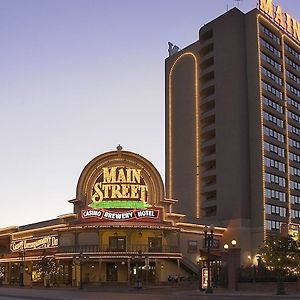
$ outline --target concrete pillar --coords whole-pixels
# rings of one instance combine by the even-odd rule
[[[158,284],[160,283],[160,276],[161,270],[159,261],[156,259],[155,260],[155,283]]]
[[[127,258],[127,284],[130,285],[130,258]]]
[[[5,277],[3,283],[4,284],[8,284],[8,280],[9,276],[8,278],[9,272],[9,263],[5,263]]]
[[[100,284],[102,281],[101,277],[102,271],[102,260],[100,257],[98,264],[98,278],[97,279],[99,280],[97,280]]]
[[[222,254],[222,262],[224,262],[227,267],[228,283],[228,289],[233,290],[238,290],[238,276],[239,276],[238,272],[240,265],[240,255],[241,249],[239,248],[231,248],[227,251],[223,253]]]

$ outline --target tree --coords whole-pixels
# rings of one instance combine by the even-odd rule
[[[296,241],[290,236],[285,237],[281,236],[269,236],[266,240],[263,245],[259,250],[258,253],[260,256],[260,260],[268,269],[276,272],[277,276],[277,294],[285,294],[284,281],[284,277],[287,275],[295,275],[300,273],[300,253],[299,248]]]
[[[42,274],[44,283],[45,286],[49,287],[50,285],[50,281],[51,275],[57,274],[58,272],[58,267],[56,261],[53,257],[48,257],[44,255],[41,260],[36,262],[34,268],[35,266],[35,270],[41,274]]]

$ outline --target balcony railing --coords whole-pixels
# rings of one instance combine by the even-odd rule
[[[113,252],[111,253],[118,252],[133,252],[133,253],[141,251],[141,252],[145,253],[149,252],[150,253],[176,253],[180,252],[178,246],[171,246],[151,247],[147,246],[149,245],[137,244],[130,244],[132,245],[127,245],[125,249],[118,248],[114,248],[108,245],[101,245],[103,246],[95,245],[89,245],[67,246],[59,246],[58,251],[58,252],[63,253],[76,253],[85,252],[83,253],[92,252],[96,252],[100,253],[105,252]]]

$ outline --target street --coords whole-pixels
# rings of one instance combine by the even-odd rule
[[[189,300],[197,299],[206,300],[218,299],[216,300],[245,299],[265,300],[274,299],[299,299],[299,295],[293,295],[279,296],[263,293],[247,292],[249,293],[241,292],[215,291],[215,293],[208,295],[203,292],[195,290],[181,290],[180,288],[166,287],[155,289],[145,289],[137,290],[129,289],[115,292],[107,291],[101,291],[101,288],[97,288],[84,290],[58,288],[54,289],[40,289],[36,288],[32,289],[28,288],[14,288],[0,287],[0,300],[22,300],[26,299],[35,300],[76,300],[80,299],[89,300],[140,300],[140,299],[147,300],[172,300]],[[114,290],[113,286],[110,290]]]

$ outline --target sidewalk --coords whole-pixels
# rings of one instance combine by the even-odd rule
[[[252,299],[264,297],[270,298],[289,299],[300,299],[300,293],[291,293],[284,295],[276,295],[276,291],[269,292],[247,291],[231,291],[227,289],[214,289],[212,294],[206,294],[205,291],[196,290],[184,291],[180,291],[173,293],[176,295],[181,295],[195,297],[207,297],[215,295],[217,295],[221,297],[225,297],[248,298]]]
[[[123,286],[121,285],[111,286],[104,286],[97,287],[87,287],[81,290],[75,287],[53,287],[49,288],[41,287],[20,287],[0,286],[0,295],[12,295],[21,296],[27,299],[63,299],[61,300],[70,299],[98,299],[100,294],[123,295],[122,300],[130,299],[131,295],[142,295],[155,297],[162,300],[164,296],[169,297],[180,298],[184,297],[193,299],[205,297],[220,297],[253,299],[257,298],[276,299],[300,299],[300,293],[291,293],[287,295],[275,295],[275,290],[271,292],[243,291],[230,291],[226,289],[214,289],[212,294],[206,294],[205,291],[201,291],[191,286],[186,285],[184,286],[148,286],[138,289],[131,286]]]

